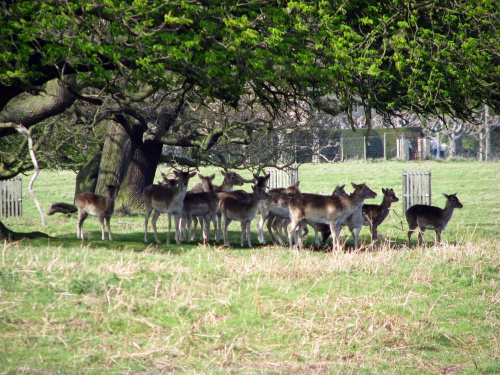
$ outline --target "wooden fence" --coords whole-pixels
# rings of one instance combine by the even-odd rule
[[[268,172],[270,175],[268,182],[268,187],[269,189],[286,187],[290,186],[294,184],[298,181],[298,166],[293,166],[295,167],[290,167],[282,169],[274,168],[268,168]]]
[[[2,181],[0,181],[0,217],[22,216],[22,182],[21,178],[13,178],[13,179]]]
[[[431,205],[431,170],[408,170],[403,172],[402,176],[403,198],[403,216],[408,208],[416,204]]]

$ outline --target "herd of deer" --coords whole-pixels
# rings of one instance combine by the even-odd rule
[[[297,183],[289,187],[266,190],[269,174],[263,176],[253,175],[253,179],[245,179],[235,172],[229,171],[221,171],[224,177],[223,184],[217,185],[212,184],[215,174],[207,177],[198,173],[201,182],[188,191],[188,182],[196,173],[175,170],[173,180],[163,174],[163,181],[149,186],[144,190],[145,216],[145,242],[148,243],[148,226],[149,216],[153,213],[151,223],[155,236],[156,242],[160,243],[157,232],[156,223],[160,213],[167,213],[169,217],[166,244],[170,243],[171,222],[170,217],[174,217],[176,243],[180,244],[183,239],[194,240],[198,221],[201,227],[201,241],[210,241],[210,222],[214,226],[216,243],[223,237],[224,245],[230,246],[227,232],[228,226],[232,221],[239,221],[241,225],[241,247],[247,240],[249,248],[252,246],[250,238],[250,225],[258,210],[261,215],[257,225],[259,242],[265,244],[264,229],[265,222],[273,243],[284,245],[282,231],[286,229],[288,243],[291,249],[295,243],[300,250],[303,246],[303,238],[308,232],[307,223],[315,230],[315,245],[320,247],[319,232],[324,243],[331,234],[334,249],[339,246],[339,235],[342,227],[347,225],[354,239],[354,248],[358,246],[358,236],[362,226],[369,226],[373,241],[378,240],[377,228],[388,216],[392,203],[399,201],[393,189],[382,189],[383,199],[380,205],[364,204],[365,199],[373,199],[378,195],[365,184],[352,184],[354,191],[349,194],[344,191],[345,185],[336,187],[331,195],[308,194],[300,191]],[[423,234],[426,229],[434,229],[437,235],[437,241],[441,242],[441,233],[451,218],[454,209],[463,207],[455,194],[449,195],[443,194],[447,199],[445,208],[425,205],[414,205],[407,210],[406,217],[409,225],[408,244],[414,231],[420,226],[419,244],[423,245]],[[105,237],[104,220],[111,240],[110,219],[113,213],[116,187],[112,185],[107,185],[108,194],[104,196],[91,193],[78,194],[75,199],[78,211],[77,230],[77,238],[84,239],[82,225],[88,214],[99,217],[103,241]],[[241,186],[245,183],[254,183],[250,194],[243,190],[234,190],[234,186]]]

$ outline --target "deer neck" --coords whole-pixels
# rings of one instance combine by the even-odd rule
[[[380,206],[381,211],[386,212],[384,211],[389,211],[392,203],[391,201],[391,197],[384,195],[383,200]]]
[[[450,202],[447,202],[441,214],[444,221],[447,222],[451,219],[454,209],[454,208]]]
[[[217,190],[219,191],[223,191],[232,192],[234,187],[232,183],[230,182],[225,178],[224,179],[222,185],[219,186]]]
[[[108,194],[106,197],[106,212],[109,213],[113,213],[114,211],[115,198],[115,194]]]
[[[350,209],[354,209],[361,208],[364,202],[365,198],[360,194],[359,194],[354,193],[346,197],[341,198],[341,201],[345,204],[346,208]]]

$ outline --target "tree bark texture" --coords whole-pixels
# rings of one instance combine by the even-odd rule
[[[90,192],[94,193],[96,191],[97,181],[99,173],[99,168],[102,156],[102,151],[100,150],[95,152],[86,164],[82,168],[78,173],[76,179],[75,196],[81,193],[86,192]]]
[[[107,131],[102,153],[95,190],[97,194],[105,195],[107,191],[106,185],[111,184],[120,187],[130,163],[131,143],[130,137],[121,124],[114,121],[107,121]]]

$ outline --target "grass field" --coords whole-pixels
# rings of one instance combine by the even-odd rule
[[[380,195],[372,201],[380,203],[382,187],[392,187],[401,197],[401,172],[405,169],[432,169],[433,204],[443,207],[445,199],[440,193],[457,193],[465,208],[456,211],[443,235],[444,245],[433,247],[433,232],[425,235],[429,247],[421,248],[404,246],[407,228],[399,201],[379,231],[383,241],[377,251],[351,251],[330,253],[309,251],[290,251],[286,248],[270,246],[239,248],[239,225],[232,225],[230,249],[214,244],[203,246],[195,244],[169,245],[143,244],[143,216],[113,217],[111,223],[115,241],[100,241],[100,230],[96,218],[88,218],[84,225],[87,241],[76,240],[76,217],[50,216],[47,227],[41,227],[38,213],[26,192],[23,218],[1,219],[9,228],[21,231],[41,230],[54,238],[1,245],[0,266],[0,373],[83,373],[88,374],[115,373],[153,374],[166,373],[232,373],[453,374],[500,374],[500,219],[499,164],[468,162],[427,162],[422,164],[398,162],[374,162],[359,164],[302,165],[299,171],[302,192],[329,193],[337,184],[365,182]],[[72,201],[75,176],[72,172],[41,173],[34,190],[46,211],[53,201]],[[370,239],[365,227],[360,235],[365,245]],[[159,228],[164,228],[165,220],[159,219]],[[253,230],[252,241],[257,246],[256,234]],[[348,247],[352,243],[345,232]]]

